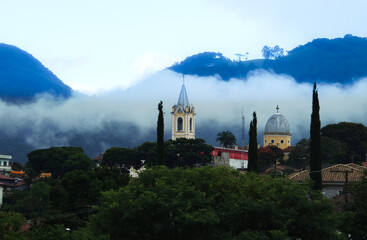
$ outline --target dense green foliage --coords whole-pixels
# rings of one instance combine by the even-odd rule
[[[327,125],[321,129],[321,158],[323,164],[350,163],[359,163],[364,161],[367,148],[367,129],[364,125],[355,123],[345,122],[339,122],[341,123]],[[301,139],[295,146],[289,156],[289,160],[285,164],[298,169],[305,169],[310,162],[310,142],[306,139]]]
[[[0,211],[0,239],[5,240],[12,240],[16,237],[20,235],[20,233],[22,225],[26,223],[26,219],[20,214],[15,212],[6,212]]]
[[[267,147],[263,147],[258,150],[258,166],[260,171],[264,171],[269,168],[276,163],[277,160],[284,156],[284,154],[282,150],[276,146],[265,146]]]
[[[136,168],[136,169],[140,168],[142,164],[137,151],[136,149],[124,148],[117,147],[114,147],[110,148],[104,153],[103,158],[102,165],[110,167],[118,167],[123,168],[128,170],[132,167]]]
[[[129,177],[128,173],[123,174],[120,169],[116,168],[98,167],[90,171],[74,170],[65,174],[61,180],[55,179],[42,179],[34,182],[29,190],[20,191],[16,191],[11,195],[4,198],[4,204],[1,209],[8,211],[15,211],[20,213],[26,217],[43,223],[52,224],[62,224],[74,229],[77,227],[85,226],[89,215],[92,211],[91,206],[99,204],[101,200],[102,192],[107,191],[111,189],[116,190],[122,186],[128,185]]]
[[[288,52],[287,56],[279,57],[275,60],[269,59],[259,59],[239,62],[231,60],[225,57],[220,53],[206,52],[188,57],[183,61],[168,68],[179,73],[190,75],[207,76],[220,76],[223,80],[227,81],[232,78],[245,78],[249,72],[258,69],[270,70],[280,74],[286,74],[292,76],[299,82],[307,82],[312,83],[316,80],[320,82],[349,84],[356,79],[367,75],[367,39],[345,34],[344,38],[326,39],[316,39],[304,45],[301,45]]]
[[[52,147],[47,149],[42,149],[33,151],[28,154],[28,161],[25,166],[26,173],[30,176],[34,177],[38,176],[41,172],[52,173],[52,177],[57,178],[62,177],[66,173],[72,170],[77,169],[86,171],[92,168],[92,161],[83,153],[83,149],[78,147]]]
[[[161,100],[160,103],[158,105],[158,111],[159,111],[157,123],[157,158],[156,156],[157,165],[163,165],[165,162],[165,155],[164,146],[165,148],[164,139],[164,125],[163,108],[163,104]]]
[[[334,239],[337,234],[337,219],[328,201],[322,196],[309,190],[306,186],[281,178],[277,179],[251,174],[242,174],[237,171],[226,168],[214,168],[206,167],[190,169],[169,169],[165,167],[156,167],[145,171],[138,178],[130,181],[129,185],[118,190],[106,192],[101,206],[97,209],[97,213],[91,217],[91,228],[97,234],[108,234],[113,239],[258,239]]]
[[[169,140],[165,142],[165,149],[166,157],[165,155],[166,166],[171,168],[178,167],[187,167],[202,166],[208,164],[211,160],[211,156],[210,154],[213,148],[209,145],[207,145],[203,139],[190,139],[181,138],[174,140]]]
[[[346,122],[341,122],[337,124],[331,124],[326,126],[321,129],[321,135],[330,139],[334,142],[335,149],[336,153],[335,162],[339,162],[344,163],[352,162],[359,163],[365,160],[365,156],[367,149],[367,127],[361,124]]]
[[[253,112],[253,119],[250,123],[249,136],[249,140],[248,159],[248,171],[253,172],[258,172],[258,152],[257,133],[257,121],[256,112]]]
[[[352,238],[349,239],[367,239],[367,200],[366,202],[367,196],[367,172],[365,172],[365,178],[360,182],[355,183],[351,188],[351,192],[353,197],[353,203],[346,208],[346,213],[349,213],[349,218],[346,219],[345,227],[345,231],[351,234]]]
[[[315,190],[322,190],[322,178],[321,171],[322,167],[321,150],[321,140],[320,129],[321,125],[319,113],[320,106],[319,105],[318,92],[316,82],[314,84],[313,91],[312,112],[311,116],[310,139],[310,177],[313,181]]]
[[[233,148],[236,143],[236,139],[232,132],[230,131],[223,131],[219,133],[218,132],[216,141],[221,143],[220,144],[220,145],[226,148],[230,147]]]
[[[322,163],[328,164],[345,163],[350,163],[352,159],[353,158],[351,153],[348,153],[348,149],[346,145],[346,144],[332,138],[327,137],[323,136],[321,131],[321,153]]]
[[[200,166],[208,164],[211,160],[211,156],[210,154],[213,148],[209,145],[207,145],[203,139],[193,139],[179,138],[175,140],[167,140],[165,143],[165,166],[170,168],[179,167],[189,167]],[[137,148],[141,159],[145,160],[145,165],[150,166],[156,166],[156,143],[152,143],[146,142]]]
[[[294,168],[303,170],[307,168],[309,166],[310,160],[310,147],[309,149],[310,144],[309,140],[305,139],[301,139],[294,147],[294,148],[290,154],[289,157],[288,161],[285,162],[285,164]]]
[[[76,230],[68,230],[62,225],[57,225],[53,226],[49,225],[39,225],[41,226],[34,225],[31,229],[25,232],[18,230],[20,229],[2,232],[0,229],[0,239],[5,240],[109,240],[109,237],[104,235],[97,236],[93,235],[91,231],[88,228],[84,228]],[[4,221],[13,221],[14,217],[13,215],[9,220]],[[22,222],[25,223],[25,218]],[[4,214],[0,212],[0,215]],[[22,219],[21,215],[19,219]]]

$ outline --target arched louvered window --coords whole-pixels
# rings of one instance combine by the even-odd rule
[[[190,132],[192,132],[192,118],[190,118],[190,123],[189,121],[190,127]]]
[[[177,130],[179,131],[183,131],[183,120],[180,116],[177,120]]]

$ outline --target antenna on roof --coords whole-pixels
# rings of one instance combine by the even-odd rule
[[[244,148],[245,146],[245,123],[244,110],[242,106],[242,144]]]

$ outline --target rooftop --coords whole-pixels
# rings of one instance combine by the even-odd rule
[[[282,115],[278,113],[277,113],[273,115],[272,115],[268,120],[265,127],[265,134],[278,133],[286,134],[290,134],[290,127],[288,122],[286,118]]]
[[[348,176],[348,181],[351,182],[359,181],[363,179],[365,177],[364,172],[367,168],[353,163],[348,163],[350,164],[339,164],[326,168],[322,169],[322,181],[325,183],[336,183],[345,182],[345,171],[349,171]],[[298,181],[302,181],[310,179],[309,174],[309,170],[305,170],[300,172],[289,175],[289,179]]]

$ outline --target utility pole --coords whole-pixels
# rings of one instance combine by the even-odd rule
[[[245,119],[243,111],[243,108],[242,111],[242,144],[244,148],[245,146]]]
[[[345,204],[349,203],[348,202],[348,185],[349,185],[348,183],[349,173],[351,173],[354,171],[346,170],[342,170],[344,171],[338,170],[331,170],[331,172],[338,173],[344,173],[345,175]]]

